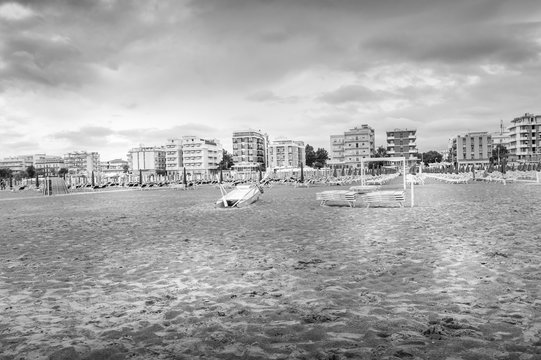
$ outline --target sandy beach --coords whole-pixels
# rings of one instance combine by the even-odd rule
[[[89,194],[45,197],[38,194],[0,192],[0,359],[294,359],[541,359],[541,187],[524,184],[444,184],[431,181],[415,188],[415,207],[409,208],[409,188],[406,207],[374,207],[320,206],[315,194],[330,187],[296,188],[284,185],[268,188],[257,203],[242,209],[215,209],[213,203],[221,196],[218,188],[209,186],[187,191],[167,190],[106,192]]]

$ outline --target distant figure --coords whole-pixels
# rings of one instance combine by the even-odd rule
[[[6,184],[3,178],[2,180],[1,178],[0,183],[0,188],[1,190],[5,190],[6,188]]]

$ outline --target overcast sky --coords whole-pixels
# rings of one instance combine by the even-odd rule
[[[397,128],[417,128],[420,151],[445,148],[449,137],[467,131],[498,131],[501,119],[506,124],[526,112],[541,114],[541,0],[229,0],[157,1],[73,0],[0,1],[0,158],[12,155],[42,153],[57,155],[76,150],[98,151],[102,159],[125,158],[128,150],[141,144],[148,146],[163,145],[168,138],[190,135],[219,139],[230,152],[232,131],[251,128],[268,133],[271,139],[289,138],[329,149],[329,136],[366,123],[376,129],[376,146],[385,144],[385,131]]]

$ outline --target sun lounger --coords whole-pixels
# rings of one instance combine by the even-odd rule
[[[356,185],[358,186],[353,186],[348,189],[351,191],[353,191],[357,193],[358,194],[363,194],[371,192],[373,192],[379,189],[379,186],[375,185]]]
[[[368,193],[363,196],[363,201],[367,204],[367,208],[374,204],[380,205],[384,205],[397,204],[401,207],[405,206],[404,205],[405,199],[405,191],[377,191]]]
[[[316,199],[321,201],[320,206],[327,205],[328,201],[339,202],[345,202],[351,207],[353,207],[357,199],[357,194],[355,191],[343,190],[331,190],[327,191],[316,193]]]

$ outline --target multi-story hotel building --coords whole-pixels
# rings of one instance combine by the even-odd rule
[[[492,155],[492,142],[491,135],[486,132],[472,132],[464,135],[457,135],[450,140],[450,146],[451,162],[457,165],[467,165],[471,164],[476,165],[484,165],[489,163]]]
[[[167,174],[171,175],[178,176],[183,173],[183,156],[182,139],[178,138],[172,138],[167,140],[165,147],[166,151],[166,166]]]
[[[140,146],[140,147],[129,150],[127,158],[129,169],[132,173],[141,171],[147,173],[155,173],[158,171],[166,171],[166,150],[162,147],[148,147]]]
[[[6,157],[0,161],[0,168],[10,169],[14,172],[22,172],[26,170],[29,166],[34,165],[33,160],[34,159],[33,155],[20,155],[18,156]]]
[[[247,130],[245,131],[237,131],[233,133],[232,141],[233,145],[233,169],[244,172],[247,171],[255,171],[261,169],[266,169],[268,162],[268,136],[259,131],[251,130]]]
[[[361,158],[371,157],[375,152],[375,132],[373,128],[365,124],[360,127],[356,127],[345,132],[344,135],[344,164],[348,167],[359,167],[361,164]]]
[[[392,157],[403,157],[407,160],[411,159],[416,161],[418,156],[418,152],[416,140],[416,129],[394,129],[386,132],[387,138],[387,154]]]
[[[83,175],[90,176],[93,171],[96,172],[100,171],[100,155],[96,152],[79,151],[77,152],[68,153],[64,155],[64,167],[68,169],[69,174]]]
[[[373,128],[365,124],[360,127],[355,127],[347,131],[342,135],[331,135],[330,139],[331,143],[331,161],[328,163],[333,167],[359,167],[361,164],[361,158],[371,157],[375,152],[375,132]]]
[[[35,154],[34,157],[34,167],[39,175],[43,174],[45,176],[49,176],[57,174],[61,168],[66,168],[64,159],[60,156],[56,156],[43,154]]]
[[[199,179],[206,178],[214,172],[216,172],[223,157],[223,148],[219,141],[214,139],[204,139],[194,136],[183,136],[181,140],[182,160],[182,164],[186,169],[188,175],[193,179]]]
[[[518,117],[511,121],[511,125],[509,127],[509,144],[508,148],[510,161],[529,162],[534,162],[541,161],[541,115],[535,115],[527,113],[524,116]]]
[[[269,167],[274,168],[289,168],[287,167],[297,168],[306,164],[305,146],[303,141],[283,140],[277,140],[270,143],[269,148]]]
[[[344,134],[340,135],[330,135],[330,159],[328,162],[329,166],[335,167],[344,164]]]
[[[120,159],[116,159],[108,161],[102,162],[101,162],[100,166],[101,168],[101,172],[105,174],[112,175],[119,175],[123,173],[124,173],[125,167],[129,167],[128,161]]]

